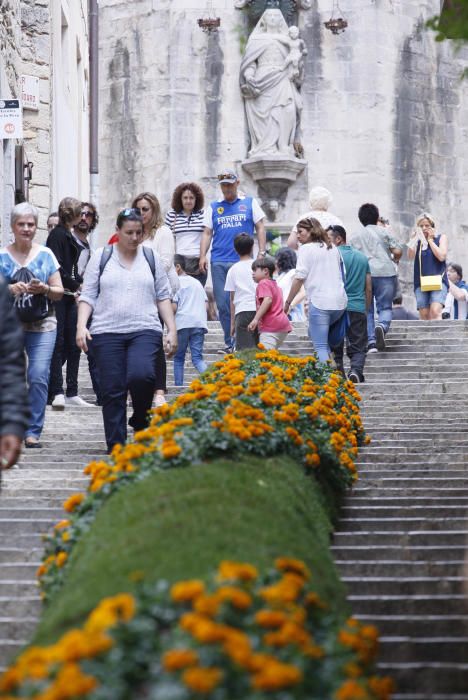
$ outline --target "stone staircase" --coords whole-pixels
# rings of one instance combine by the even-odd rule
[[[365,427],[373,439],[371,445],[360,450],[358,467],[360,478],[351,496],[347,499],[333,543],[335,559],[348,589],[352,610],[360,619],[378,625],[381,635],[380,672],[394,676],[398,686],[394,700],[459,700],[468,698],[468,582],[464,565],[468,536],[468,425],[464,419],[468,406],[468,322],[412,322],[394,322],[387,341],[387,352],[368,356],[367,383],[361,386]]]
[[[332,544],[336,560],[349,591],[349,599],[354,614],[379,626],[382,635],[379,671],[393,675],[399,686],[394,700],[468,700],[468,607],[465,600],[463,564],[468,536],[468,425],[464,422],[468,401],[468,322],[414,322],[394,322],[387,341],[388,351],[368,356],[365,385],[361,385],[365,426],[374,441],[359,452],[360,480],[346,503]],[[68,495],[87,486],[81,470],[89,460],[105,453],[100,408],[92,407],[59,413],[48,410],[42,450],[24,452],[18,468],[5,473],[0,501],[0,528],[4,535],[0,544],[0,669],[29,639],[40,611],[35,572],[41,556],[41,533],[47,532],[62,515],[61,503]],[[287,353],[304,355],[312,351],[303,326],[297,325],[283,348]],[[223,345],[219,325],[211,322],[205,345],[205,356],[208,363],[221,358],[215,351]],[[80,374],[81,396],[93,401],[86,363],[82,363]],[[196,375],[188,357],[186,368],[186,384]],[[172,370],[169,366],[168,385],[172,386]],[[169,389],[170,397],[179,390]]]

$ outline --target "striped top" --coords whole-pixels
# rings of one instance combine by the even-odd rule
[[[204,210],[193,211],[190,215],[186,215],[184,211],[178,212],[171,208],[166,215],[165,219],[165,223],[171,230],[175,238],[176,246],[176,253],[182,255],[199,257],[200,253],[200,244],[201,238],[204,228]]]

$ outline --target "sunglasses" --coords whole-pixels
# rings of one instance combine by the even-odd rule
[[[233,183],[237,180],[233,180],[234,177],[235,179],[235,175],[232,174],[234,173],[226,173],[222,174],[219,174],[217,177],[218,181],[225,180],[231,180]]]
[[[136,215],[141,217],[141,211],[143,211],[139,208],[127,208],[122,210],[119,214],[120,217],[124,217],[124,218]]]
[[[80,216],[83,217],[92,217],[93,215],[94,214],[90,211],[82,211]]]

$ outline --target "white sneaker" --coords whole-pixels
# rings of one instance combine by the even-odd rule
[[[91,407],[93,406],[93,404],[87,402],[80,397],[79,396],[76,396],[72,397],[66,397],[65,400],[65,405],[68,406]]]
[[[155,406],[158,407],[163,405],[167,403],[167,402],[164,396],[159,394],[155,396]]]
[[[65,396],[62,394],[60,394],[55,396],[54,400],[52,402],[52,409],[58,411],[63,411],[65,407]]]

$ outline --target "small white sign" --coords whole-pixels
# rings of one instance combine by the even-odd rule
[[[0,139],[23,139],[23,124],[21,104],[19,100],[12,99],[0,100]]]
[[[26,75],[21,75],[21,85],[22,97],[21,95],[23,109],[27,109],[35,111],[39,111],[39,78],[34,76]]]

